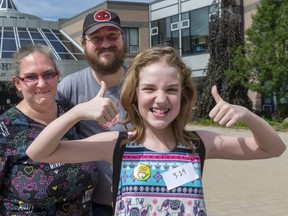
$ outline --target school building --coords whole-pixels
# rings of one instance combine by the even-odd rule
[[[32,15],[21,13],[13,2],[13,0],[0,0],[0,20],[1,24],[0,39],[0,106],[12,104],[13,100],[8,96],[4,96],[5,92],[5,86],[13,74],[12,55],[21,45],[29,43],[43,43],[51,47],[54,53],[57,64],[61,72],[62,77],[86,67],[87,65],[81,46],[82,26],[86,15],[98,9],[106,9],[114,11],[119,15],[125,34],[128,50],[126,64],[129,65],[131,61],[138,53],[147,48],[159,44],[167,44],[179,50],[180,53],[184,60],[193,70],[193,77],[200,82],[206,77],[205,69],[209,60],[208,44],[209,32],[209,19],[218,9],[223,0],[157,0],[150,3],[131,2],[107,0],[75,16],[68,19],[60,19],[57,21],[47,21]],[[231,14],[243,24],[244,30],[251,25],[251,16],[259,4],[259,0],[235,0],[231,9]],[[251,94],[252,100],[256,103],[259,99],[257,94]]]

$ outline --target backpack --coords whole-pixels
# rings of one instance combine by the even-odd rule
[[[121,167],[122,159],[123,154],[125,149],[125,145],[119,145],[123,142],[122,141],[128,138],[128,136],[126,132],[119,132],[119,136],[114,149],[113,158],[113,176],[112,191],[113,195],[112,199],[112,205],[113,209],[115,207],[118,189],[119,184]]]

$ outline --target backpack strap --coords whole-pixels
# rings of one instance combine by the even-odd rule
[[[128,138],[127,133],[128,132],[119,132],[119,136],[114,149],[113,158],[113,182],[112,191],[113,195],[112,206],[114,208],[116,203],[118,188],[119,184],[121,167],[122,159],[123,154],[125,149],[125,145],[123,145],[121,146],[122,141]]]
[[[199,155],[201,164],[201,173],[203,176],[203,171],[205,159],[206,151],[205,146],[201,138],[195,131],[191,131],[191,133],[192,133],[198,138],[197,140],[193,140],[193,142],[197,144],[196,147],[196,151]]]

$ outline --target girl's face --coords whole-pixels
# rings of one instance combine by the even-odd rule
[[[138,103],[138,109],[146,127],[148,128],[150,127],[156,129],[163,129],[169,127],[171,122],[176,118],[178,114],[180,109],[181,93],[181,86],[179,73],[177,68],[170,66],[165,63],[161,62],[156,62],[141,69],[139,76],[139,84],[136,91]]]

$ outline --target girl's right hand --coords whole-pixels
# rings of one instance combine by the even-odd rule
[[[118,109],[116,105],[111,99],[107,98],[104,97],[106,92],[106,83],[103,81],[101,81],[101,88],[99,92],[96,97],[91,100],[87,102],[76,105],[77,112],[81,117],[82,120],[95,120],[102,124],[104,124],[113,120],[113,118],[117,115],[118,111]]]

